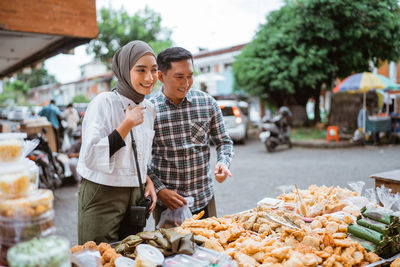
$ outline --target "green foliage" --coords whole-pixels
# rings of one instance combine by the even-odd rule
[[[83,94],[79,94],[79,95],[74,96],[72,100],[73,103],[89,103],[90,101],[90,99],[86,98]]]
[[[14,80],[5,84],[3,93],[0,96],[0,101],[1,105],[5,104],[6,102],[11,100],[15,103],[21,104],[25,104],[26,100],[26,95],[29,91],[29,87],[22,81],[18,80]]]
[[[298,0],[288,2],[279,10],[270,13],[267,17],[267,23],[260,27],[253,41],[244,47],[233,66],[235,82],[235,89],[243,89],[252,95],[260,96],[276,105],[298,104],[305,105],[309,97],[318,94],[323,83],[329,87],[334,79],[346,77],[353,72],[367,71],[371,61],[377,64],[379,60],[388,60],[397,61],[400,57],[400,11],[397,0],[384,0],[380,1],[360,0]]]
[[[31,73],[27,74],[21,72],[17,74],[17,80],[19,80],[26,84],[29,88],[34,88],[42,85],[49,84],[57,83],[57,81],[54,75],[50,75],[47,70],[43,67],[39,69],[32,69]]]
[[[103,8],[99,10],[98,24],[99,32],[98,37],[90,42],[87,51],[89,53],[94,53],[96,58],[107,64],[109,66],[115,53],[119,48],[133,40],[141,40],[146,42],[152,47],[156,54],[167,47],[171,46],[172,42],[170,39],[171,31],[161,27],[161,16],[157,13],[147,7],[145,9],[137,12],[132,16],[122,9],[118,11],[108,8]]]

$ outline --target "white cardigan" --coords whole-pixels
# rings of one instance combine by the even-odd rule
[[[126,145],[118,150],[111,158],[109,155],[109,146],[108,135],[112,133],[121,123],[125,119],[124,109],[127,109],[129,103],[133,107],[137,106],[133,101],[121,95],[114,92],[105,92],[96,96],[90,103],[85,113],[82,128],[82,142],[77,169],[78,173],[84,178],[93,182],[109,186],[130,187],[139,187],[136,169],[136,165],[133,156],[130,133],[124,140]],[[154,134],[154,121],[156,114],[156,110],[152,103],[146,99],[138,105],[146,107],[144,114],[144,122],[132,129],[133,134],[137,146],[138,158],[143,184],[146,180],[147,172],[147,164],[149,164],[151,159],[152,145]]]

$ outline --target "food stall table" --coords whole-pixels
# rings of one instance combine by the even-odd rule
[[[383,185],[388,188],[392,188],[392,193],[395,193],[400,192],[400,169],[395,170],[373,174],[369,177],[375,179],[375,187],[379,187]]]

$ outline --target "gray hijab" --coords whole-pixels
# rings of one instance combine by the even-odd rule
[[[143,101],[145,96],[137,92],[133,87],[130,80],[130,71],[133,66],[141,57],[147,53],[150,53],[156,57],[154,52],[152,48],[146,43],[142,41],[132,41],[122,47],[118,49],[113,58],[112,69],[118,79],[115,90],[122,95],[132,100],[137,104]]]

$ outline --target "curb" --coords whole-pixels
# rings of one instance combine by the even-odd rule
[[[363,144],[349,141],[330,142],[326,142],[325,140],[304,140],[293,141],[292,139],[292,145],[295,147],[315,148],[343,148],[360,146]]]

